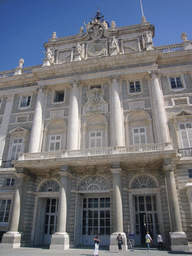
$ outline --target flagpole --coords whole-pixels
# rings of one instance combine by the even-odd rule
[[[146,23],[147,20],[146,19],[144,15],[143,7],[142,2],[142,0],[140,0],[140,3],[142,15],[142,23]]]
[[[140,0],[141,10],[142,14],[142,18],[144,15],[143,9],[142,0]]]

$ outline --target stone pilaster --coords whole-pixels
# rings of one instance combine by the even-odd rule
[[[79,86],[79,81],[75,81],[75,80],[71,83],[72,85],[72,86],[70,98],[69,117],[68,129],[67,144],[67,149],[70,150],[78,150],[79,148],[79,139],[80,127],[79,108],[79,89],[78,84]]]
[[[123,240],[123,244],[122,248],[123,250],[127,250],[127,240],[126,235],[123,231],[123,214],[122,195],[122,187],[121,176],[122,170],[119,163],[114,163],[116,164],[113,164],[111,169],[110,169],[113,175],[113,232],[110,237],[110,251],[117,251],[117,241],[116,239],[119,233],[121,233]]]
[[[118,77],[114,76],[115,77],[110,77],[111,81],[112,81],[111,86],[111,95],[110,114],[110,120],[111,132],[112,146],[124,146],[125,144],[125,140],[124,121],[123,110],[121,98],[121,88]]]
[[[185,232],[183,232],[182,227],[180,212],[178,198],[174,173],[174,165],[170,162],[172,162],[171,159],[166,159],[164,163],[165,178],[167,194],[168,203],[170,220],[171,228],[170,236],[171,244],[171,250],[174,251],[189,251],[188,241]]]
[[[159,143],[165,142],[169,143],[170,141],[170,136],[169,132],[167,116],[163,94],[162,88],[159,81],[158,76],[158,72],[157,70],[155,71],[150,71],[149,74],[151,78],[150,85],[150,90],[153,114],[154,125],[156,133],[155,135],[156,137],[156,142]]]
[[[40,152],[41,148],[42,131],[43,127],[43,119],[42,121],[43,115],[43,110],[44,94],[42,89],[40,88],[38,92],[37,100],[36,105],[33,121],[33,125],[32,126],[30,140],[29,149],[29,153],[36,153]]]
[[[69,179],[70,172],[68,166],[62,166],[59,172],[61,176],[60,188],[59,203],[58,222],[57,228],[57,232],[54,234],[52,236],[51,242],[50,249],[65,250],[69,248],[69,236],[66,231],[67,217],[67,199],[68,195]]]
[[[5,141],[8,129],[10,118],[10,117],[12,110],[14,98],[14,95],[11,95],[7,97],[7,99],[4,113],[1,126],[0,129],[0,166],[2,163],[2,159],[5,143]]]
[[[21,244],[21,234],[18,230],[19,226],[21,211],[21,200],[23,187],[23,183],[24,177],[27,175],[24,173],[24,169],[18,173],[16,173],[17,178],[17,182],[13,199],[12,204],[12,209],[10,218],[10,222],[9,231],[4,234],[2,240],[2,242],[0,246],[2,246],[2,248],[19,248]]]

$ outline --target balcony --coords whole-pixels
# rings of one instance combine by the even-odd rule
[[[172,149],[170,143],[163,143],[159,144],[151,144],[135,146],[112,147],[103,148],[83,149],[85,150],[59,151],[44,152],[36,153],[24,153],[19,155],[18,159],[19,161],[26,160],[35,160],[55,158],[61,158],[82,157],[89,157],[96,156],[119,155],[124,154],[141,153],[154,152],[170,150]]]
[[[178,153],[183,157],[192,157],[192,148],[185,148],[181,149],[178,149]]]
[[[12,168],[14,166],[12,162],[12,160],[8,160],[6,161],[2,161],[1,169],[2,168]]]

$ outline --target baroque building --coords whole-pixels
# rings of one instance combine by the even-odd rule
[[[192,44],[182,32],[182,43],[157,47],[153,45],[154,27],[143,16],[140,24],[123,27],[117,27],[114,21],[109,25],[98,10],[95,17],[81,28],[78,35],[58,38],[55,32],[45,45],[46,55],[42,65],[23,68],[24,59],[20,59],[18,68],[0,73],[0,222],[1,246],[16,248],[22,246],[50,245],[50,249],[64,249],[81,245],[92,245],[95,233],[100,233],[101,245],[107,245],[112,252],[117,249],[116,235],[121,232],[124,242],[123,249],[127,250],[127,244],[131,241],[135,247],[145,245],[145,236],[147,229],[152,236],[155,244],[159,232],[163,235],[166,246],[170,246],[173,251],[189,251],[192,238],[192,61]]]

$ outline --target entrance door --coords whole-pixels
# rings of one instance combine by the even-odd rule
[[[43,244],[49,245],[51,242],[52,233],[53,235],[56,232],[57,226],[58,207],[58,199],[47,199],[46,202],[45,223],[44,228]]]
[[[135,210],[135,245],[138,246],[145,245],[145,239],[146,231],[150,231],[149,232],[153,239],[155,244],[158,230],[159,230],[158,220],[156,202],[156,196],[152,195],[148,195],[150,196],[134,196]]]
[[[101,245],[109,245],[110,239],[110,198],[108,197],[92,197],[88,198],[83,198],[83,213],[82,232],[83,244],[86,245],[93,245],[93,240],[95,235],[99,233],[101,236]]]

